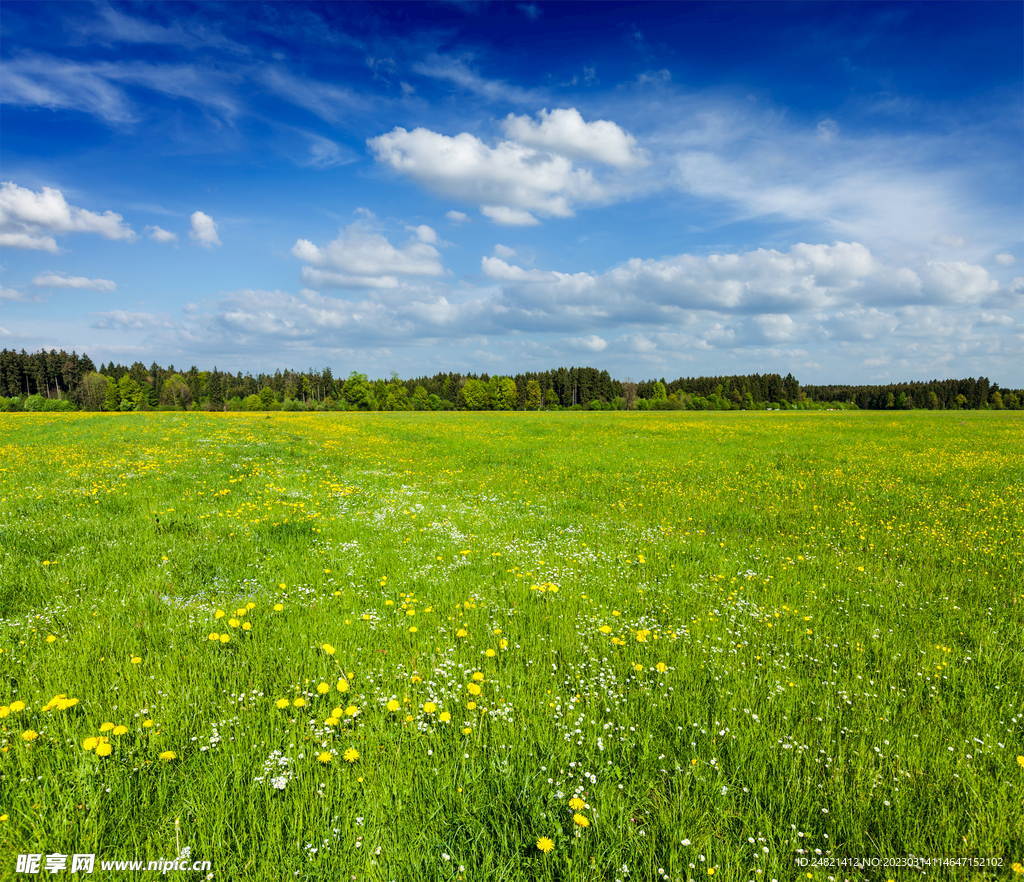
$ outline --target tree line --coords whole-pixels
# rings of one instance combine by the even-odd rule
[[[403,380],[396,374],[375,381],[354,370],[345,378],[336,378],[330,368],[251,374],[157,365],[94,364],[88,355],[53,350],[33,352],[0,350],[0,411],[90,410],[95,411],[176,410],[533,410],[546,409],[613,410],[916,409],[1023,409],[1024,390],[1002,389],[985,377],[878,385],[803,385],[790,373],[784,377],[776,373],[635,381],[613,379],[608,372],[590,367],[568,367],[513,375],[444,373]]]

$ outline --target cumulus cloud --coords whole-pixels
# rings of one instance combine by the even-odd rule
[[[516,255],[517,252],[511,248],[501,244],[496,244],[494,247],[494,254],[498,257],[504,260]]]
[[[54,236],[75,232],[92,232],[112,240],[134,241],[136,234],[124,223],[121,215],[108,210],[101,214],[68,204],[60,190],[47,187],[38,192],[17,185],[9,181],[0,184],[0,247],[9,247],[57,252],[58,247]]]
[[[634,137],[613,122],[606,120],[595,120],[588,123],[574,107],[550,111],[541,110],[535,122],[527,116],[516,116],[510,113],[502,123],[503,131],[508,138],[525,146],[548,151],[576,160],[591,160],[622,168],[642,166],[649,163],[644,151],[640,150]]]
[[[451,210],[446,212],[445,216],[451,223],[462,224],[470,222],[471,218],[465,213],[455,210]]]
[[[210,216],[201,211],[196,211],[191,216],[191,229],[188,236],[197,244],[209,248],[222,245],[217,233],[218,224]]]
[[[0,300],[6,300],[12,302],[28,302],[33,299],[28,297],[20,291],[0,286]]]
[[[1006,253],[1000,253],[995,256],[995,260],[999,265],[1006,266],[1012,265],[1016,262],[1016,258],[1012,254]]]
[[[655,259],[634,258],[603,273],[568,273],[519,267],[498,256],[481,257],[482,273],[501,287],[503,304],[528,311],[538,311],[595,327],[625,324],[689,324],[698,313],[748,317],[742,323],[722,324],[706,338],[722,345],[774,344],[797,341],[808,334],[808,322],[794,316],[836,316],[858,339],[869,339],[898,326],[891,313],[876,309],[971,307],[993,302],[1005,292],[983,267],[959,262],[930,262],[915,268],[888,266],[859,243],[836,242],[832,245],[795,244],[786,253],[765,248],[744,253],[701,256],[685,254]],[[828,336],[827,319],[814,319]]]
[[[116,288],[116,284],[112,281],[104,279],[91,279],[84,277],[70,277],[59,273],[51,272],[38,275],[32,279],[32,284],[38,287],[84,289],[105,292],[113,292]]]
[[[384,236],[372,231],[365,222],[357,222],[342,230],[337,238],[321,249],[305,238],[298,240],[292,248],[292,254],[306,263],[301,276],[303,283],[315,288],[397,288],[399,276],[420,276],[435,277],[444,275],[439,253],[432,243],[437,242],[436,232],[427,225],[408,228],[414,235],[397,249]]]
[[[150,225],[145,228],[149,235],[150,239],[162,244],[167,244],[176,243],[180,240],[177,234],[163,229],[155,225]]]
[[[569,347],[575,350],[593,353],[598,353],[604,351],[608,345],[607,341],[600,337],[594,334],[590,334],[583,337],[564,338],[563,342]]]
[[[427,225],[420,225],[415,227],[407,226],[406,230],[413,233],[422,242],[430,244],[435,244],[439,241],[435,230]]]
[[[533,213],[545,216],[567,217],[573,214],[572,201],[593,201],[603,194],[590,171],[574,168],[570,158],[534,150],[507,139],[491,148],[474,135],[464,133],[451,137],[422,128],[411,131],[397,127],[389,133],[368,140],[368,144],[378,160],[440,195],[486,206],[485,215],[502,223],[523,224],[536,222]]]

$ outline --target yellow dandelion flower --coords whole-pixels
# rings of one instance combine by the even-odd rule
[[[91,736],[84,739],[82,743],[82,749],[88,752],[94,750],[100,742],[98,738],[94,736]]]
[[[284,610],[283,604],[279,603],[278,603],[274,605],[273,610],[276,612],[280,612]]]
[[[123,725],[119,725],[114,727],[111,734],[117,736],[123,735],[128,732],[128,728]]]
[[[536,846],[538,850],[545,854],[551,852],[554,848],[554,843],[549,837],[541,837],[536,841]]]
[[[246,605],[246,611],[250,610],[255,609],[256,605],[255,603],[250,601]]]
[[[131,656],[130,663],[134,665],[140,664],[142,662],[142,658],[138,656]]]
[[[99,728],[100,733],[104,732],[109,731],[115,728],[115,724],[111,722],[103,722]]]
[[[173,761],[176,757],[176,752],[169,750],[159,753],[159,759],[165,762]]]
[[[300,708],[306,705],[306,699],[300,696],[300,697],[296,698],[292,703],[294,707]]]
[[[56,641],[57,639],[55,635],[51,634],[46,637],[46,642],[48,643],[52,643]]]
[[[1016,760],[1018,764],[1022,767],[1024,767],[1024,756],[1017,756]]]
[[[475,696],[479,696],[481,693],[481,688],[476,682],[472,682],[467,685],[467,689],[469,693]]]
[[[0,706],[0,718],[3,718],[7,716],[12,712],[9,706]]]
[[[586,817],[579,813],[575,813],[573,817],[573,821],[577,826],[582,828],[586,828],[590,826],[590,822]]]
[[[478,671],[473,674],[471,679],[476,682],[480,682],[484,680],[484,673]]]
[[[656,666],[656,670],[661,673],[665,673],[668,669],[667,665],[663,662],[659,662]]]
[[[349,682],[345,679],[338,679],[336,686],[336,690],[340,693],[346,693],[349,689]]]
[[[30,729],[22,733],[22,737],[25,741],[30,742],[34,740],[38,737],[38,733],[34,730]]]
[[[1016,862],[1011,865],[1011,870],[1016,874],[1024,874],[1024,866]],[[5,815],[3,819],[7,819]]]
[[[11,703],[9,707],[10,712],[16,713],[22,711],[26,706],[24,701],[17,700]]]
[[[321,646],[323,652],[328,655],[334,655],[336,651],[334,646],[326,643]]]
[[[644,669],[642,664],[637,663],[633,665],[633,669],[637,672],[642,672]]]
[[[322,695],[327,694],[330,690],[330,685],[323,682],[317,685],[317,692]]]
[[[218,632],[211,632],[208,636],[209,641],[219,642],[220,636]]]
[[[569,802],[569,806],[575,812],[579,812],[586,806],[583,800],[577,797],[573,797]]]
[[[286,708],[290,706],[290,701],[286,698],[280,698],[275,702],[277,709],[282,709]]]
[[[8,820],[9,818],[10,817],[6,814],[2,814],[4,815],[0,815],[0,822],[4,822]]]
[[[355,748],[351,747],[344,752],[343,757],[344,760],[349,763],[355,763],[360,757],[359,752]]]
[[[229,626],[235,628],[239,627],[240,621],[236,618],[232,618],[228,620]]]
[[[219,609],[214,614],[216,619],[220,619],[224,617],[226,614],[223,610]]]
[[[466,706],[468,710],[472,711],[472,710],[476,709],[477,705],[474,701],[469,701]]]
[[[463,638],[467,636],[467,631],[461,628],[456,631],[456,638]]]
[[[438,718],[440,722],[447,722],[451,720],[451,714],[447,711],[441,713]]]
[[[427,714],[433,714],[437,709],[437,705],[432,702],[426,702],[423,706],[423,711]]]
[[[386,705],[386,709],[392,713],[397,712],[400,708],[400,704],[397,700],[393,699],[388,701]]]
[[[493,648],[488,648],[485,652],[486,657],[491,658],[496,657],[496,652]]]
[[[148,719],[142,723],[143,727],[147,729],[151,728],[155,725],[153,719]]]
[[[105,757],[110,755],[113,750],[112,746],[108,743],[101,743],[95,749],[96,756]]]
[[[248,621],[247,621],[243,623],[242,628],[245,631],[251,631],[252,627],[252,623]]]
[[[352,717],[356,716],[359,712],[358,706],[352,705],[345,708],[345,715]]]
[[[325,751],[318,754],[317,759],[320,763],[328,764],[332,761],[333,757],[330,752]]]
[[[598,629],[602,634],[607,634],[611,633],[612,629],[609,625],[603,625]]]
[[[75,706],[80,702],[77,698],[57,697],[56,706],[59,710],[65,710]]]
[[[226,644],[226,643],[230,642],[230,635],[226,633],[221,635],[219,639],[222,644]]]
[[[467,736],[471,734],[472,733],[472,729],[470,727],[466,727],[462,729],[462,734]]]
[[[324,720],[324,724],[328,726],[336,726],[340,725],[341,719],[333,715],[328,717]]]

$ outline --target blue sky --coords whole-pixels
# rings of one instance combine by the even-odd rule
[[[685,3],[148,4],[4,2],[0,80],[0,347],[84,349],[93,359],[244,370],[320,367],[406,377],[445,370],[504,373],[586,363],[625,378],[792,371],[802,382],[881,382],[983,374],[1005,386],[1024,386],[1024,6],[1019,3]]]

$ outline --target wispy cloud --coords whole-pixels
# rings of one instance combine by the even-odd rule
[[[39,287],[74,289],[85,289],[103,292],[114,292],[117,285],[112,281],[104,279],[91,279],[79,276],[68,276],[62,273],[51,272],[38,275],[32,279],[32,285]]]

